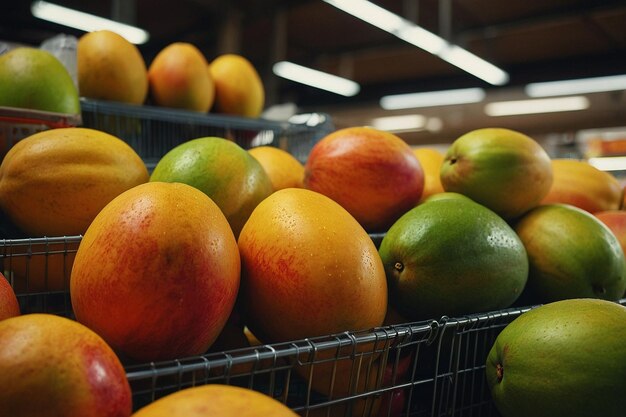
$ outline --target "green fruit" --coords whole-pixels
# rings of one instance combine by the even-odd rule
[[[0,56],[0,106],[23,108],[68,114],[80,114],[80,107],[78,93],[71,77],[61,62],[49,52],[35,48],[27,47],[21,47],[12,50],[5,54]]]
[[[528,264],[525,249],[516,234],[506,222],[489,209],[466,198],[451,198],[435,200],[419,205],[403,215],[388,231],[382,241],[379,252],[384,264],[389,285],[390,303],[404,316],[413,320],[436,319],[443,315],[458,315],[505,308],[511,305],[521,293],[527,280]]]
[[[493,400],[503,417],[624,417],[626,409],[626,308],[610,301],[588,299],[571,299],[544,305],[523,314],[510,323],[498,336],[488,356],[486,363],[486,373]]]
[[[619,242],[609,228],[591,214],[576,207],[564,204],[541,205],[525,214],[514,227],[527,250],[530,268],[527,288],[531,297],[539,303],[543,303],[572,298],[597,298],[609,300],[618,300],[626,289],[626,262]]]
[[[245,150],[235,143],[222,138],[214,137],[206,137],[192,140],[177,146],[164,155],[154,169],[149,181],[180,182],[192,186],[202,191],[212,199],[220,208],[228,220],[236,237],[254,209],[259,203],[273,192],[272,182],[258,161]]]
[[[434,194],[428,197],[424,200],[422,204],[428,202],[447,199],[466,199],[471,200],[470,198],[462,194],[454,192],[443,192],[435,194]]]
[[[486,128],[472,131],[456,139],[448,149],[440,171],[440,178],[445,191],[458,192],[491,209],[506,219],[514,218],[536,206],[549,191],[552,183],[552,166],[549,156],[541,146],[531,138],[521,133],[512,130],[499,128]]]

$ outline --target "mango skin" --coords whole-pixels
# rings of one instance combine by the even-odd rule
[[[424,174],[421,164],[407,143],[394,134],[369,127],[357,127],[340,129],[324,137],[313,147],[305,165],[304,187],[325,195],[342,205],[368,232],[384,232],[403,214],[418,204],[424,189]]]
[[[148,76],[145,62],[138,48],[117,33],[107,30],[99,30],[85,34],[78,40],[77,51],[78,81],[81,96],[103,100],[110,100],[139,105],[143,104],[148,94]]]
[[[626,263],[622,249],[616,237],[607,226],[588,212],[568,204],[551,204],[538,206],[520,218],[514,228],[526,248],[530,265],[527,291],[524,297],[530,297],[528,304],[545,303],[570,298],[596,298],[614,301],[619,299],[626,289]]]
[[[484,128],[469,132],[456,139],[448,149],[440,171],[440,179],[445,191],[458,192],[489,208],[506,219],[512,219],[537,206],[550,189],[553,179],[551,160],[545,150],[533,139],[517,131],[501,128]]]
[[[235,143],[226,139],[217,137],[205,137],[191,140],[175,147],[162,157],[157,164],[150,177],[150,181],[179,182],[190,185],[202,191],[218,205],[226,217],[236,237],[238,237],[241,230],[256,206],[273,192],[271,180],[261,165],[252,155]]]
[[[277,400],[263,393],[244,388],[229,385],[209,384],[184,389],[165,396],[147,405],[136,412],[132,417],[207,417],[211,416],[234,417],[253,417],[262,416],[285,417],[297,417],[296,413]]]
[[[109,345],[96,333],[73,320],[50,314],[26,314],[0,321],[0,411],[2,416],[23,417],[130,417],[132,410],[132,393],[121,362]]]
[[[528,262],[524,246],[510,226],[492,211],[468,198],[453,193],[440,193],[406,213],[392,225],[381,242],[379,252],[384,265],[389,286],[390,303],[403,316],[411,320],[439,319],[443,315],[453,316],[510,307],[521,294],[527,282]]]
[[[544,305],[521,315],[507,326],[496,339],[486,362],[486,374],[492,397],[502,417],[586,417],[592,416],[613,417],[623,417],[626,405],[626,308],[610,301],[587,299],[571,299]]]
[[[119,138],[95,129],[77,127],[52,129],[40,132],[23,139],[10,149],[0,165],[0,207],[22,232],[34,237],[73,235],[83,234],[91,222],[102,208],[115,197],[134,186],[147,182],[149,178],[148,170],[136,151]]]
[[[233,309],[240,282],[240,260],[236,242],[228,223],[216,204],[202,192],[188,185],[150,182],[133,188],[121,194],[103,208],[88,228],[77,251],[70,279],[71,304],[77,320],[97,332],[117,351],[134,360],[142,362],[180,358],[204,353],[218,337]]]
[[[551,160],[553,171],[553,183],[549,191],[540,204],[570,204],[592,213],[609,210],[618,210],[622,208],[624,196],[624,191],[617,178],[608,172],[602,171],[587,162],[573,159],[555,159]]]
[[[20,47],[0,56],[0,106],[6,106],[69,114],[80,114],[80,108],[78,91],[68,71],[59,60],[50,53],[36,48],[26,47]]]

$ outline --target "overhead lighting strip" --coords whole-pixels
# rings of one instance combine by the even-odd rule
[[[476,103],[482,101],[485,97],[485,91],[480,88],[469,88],[465,89],[459,89],[417,93],[411,93],[385,96],[381,98],[380,103],[381,107],[386,110],[395,110],[415,108]]]
[[[509,74],[498,67],[462,48],[449,42],[435,34],[398,15],[387,10],[367,0],[324,0],[325,2],[416,46],[477,77],[492,85],[505,85],[509,80]]]
[[[356,95],[360,90],[360,85],[351,80],[286,61],[281,61],[273,64],[273,71],[277,76],[331,92],[348,97]]]
[[[531,97],[540,97],[557,96],[577,94],[584,94],[602,92],[626,90],[626,75],[617,75],[613,76],[609,76],[579,79],[558,81],[535,83],[528,84],[525,88],[526,94]]]
[[[589,106],[589,100],[583,96],[573,96],[571,97],[550,98],[540,99],[522,100],[495,102],[487,104],[484,110],[487,115],[494,117],[516,115],[547,113],[586,110]]]
[[[90,32],[98,30],[110,30],[117,33],[125,38],[130,42],[134,44],[141,44],[146,43],[149,39],[149,33],[143,29],[72,9],[44,1],[39,0],[31,3],[31,11],[32,15],[38,18],[66,26],[75,28],[86,32]]]

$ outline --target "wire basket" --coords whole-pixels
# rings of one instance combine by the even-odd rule
[[[255,346],[154,363],[133,363],[124,359],[126,373],[132,389],[134,409],[138,409],[166,395],[190,387],[215,383],[239,386],[259,391],[282,402],[302,416],[309,417],[351,416],[384,417],[408,416],[425,417],[500,417],[491,399],[485,376],[486,357],[500,331],[516,318],[534,307],[521,307],[457,317],[448,317],[412,323],[404,323],[355,332],[349,332],[288,342]],[[73,318],[68,286],[70,267],[82,236],[0,240],[0,266],[16,292],[22,313],[51,313]],[[625,298],[619,302],[626,305]]]
[[[9,107],[0,107],[0,161],[8,150],[20,140],[26,137],[44,130],[55,128],[78,126],[81,122],[81,115],[75,115]]]
[[[182,143],[195,138],[214,136],[232,140],[245,149],[263,145],[275,146],[285,150],[304,163],[312,147],[320,139],[335,130],[331,119],[328,115],[320,113],[302,114],[292,117],[289,122],[280,122],[261,119],[247,118],[143,105],[139,106],[115,102],[81,99],[82,118],[83,126],[107,132],[127,142],[143,159],[150,170],[169,150]]]
[[[68,236],[67,237],[0,239],[0,270],[8,280],[15,292],[20,306],[20,310],[23,314],[32,313],[49,313],[69,317],[73,317],[69,294],[69,281],[73,260],[82,236]]]
[[[428,321],[383,327],[361,332],[350,332],[324,337],[218,353],[175,361],[127,366],[127,373],[134,395],[134,407],[140,407],[173,392],[194,386],[215,383],[241,386],[259,391],[284,403],[302,416],[450,416],[474,416],[479,417],[498,416],[490,397],[484,376],[485,358],[497,335],[508,323],[528,309],[512,309],[457,319],[442,318],[438,321]],[[319,377],[329,389],[324,393],[311,388],[320,382]]]

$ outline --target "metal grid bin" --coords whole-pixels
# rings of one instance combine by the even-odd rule
[[[287,122],[280,122],[261,119],[247,118],[143,105],[139,106],[115,102],[81,99],[82,118],[83,126],[107,132],[129,143],[144,160],[150,171],[164,154],[176,146],[191,139],[209,136],[215,136],[232,140],[245,149],[262,145],[274,146],[285,150],[304,163],[313,145],[320,139],[333,131],[334,126],[330,117],[320,113],[302,114],[294,116]]]
[[[500,417],[491,400],[484,373],[486,357],[497,336],[504,327],[532,307],[522,307],[470,315],[456,318],[444,317],[436,320],[398,324],[367,330],[220,352],[156,363],[125,363],[127,375],[132,388],[134,408],[139,408],[170,393],[189,387],[212,383],[235,385],[250,388],[276,398],[303,416],[335,416]],[[23,313],[44,312],[73,318],[68,287],[70,264],[80,242],[81,236],[0,240],[0,266],[16,292]],[[625,298],[619,302],[626,305]]]

